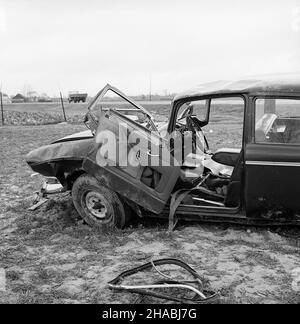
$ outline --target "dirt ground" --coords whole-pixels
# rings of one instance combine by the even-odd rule
[[[300,293],[292,289],[295,271],[300,268],[300,231],[277,230],[182,223],[175,232],[167,234],[167,223],[154,221],[143,221],[133,224],[122,231],[99,232],[89,227],[82,222],[75,211],[69,193],[54,197],[34,213],[27,210],[32,203],[34,192],[39,190],[42,177],[33,175],[24,160],[25,155],[31,150],[60,137],[85,129],[82,125],[29,126],[10,126],[0,127],[0,258],[0,268],[5,269],[6,277],[6,291],[0,291],[0,303],[133,303],[137,296],[124,293],[115,293],[107,289],[107,282],[125,270],[149,261],[153,258],[172,257],[179,258],[188,263],[203,276],[204,280],[212,289],[221,292],[221,303],[300,303]],[[153,276],[146,273],[135,280],[146,280]],[[220,134],[212,131],[211,135],[220,138]]]

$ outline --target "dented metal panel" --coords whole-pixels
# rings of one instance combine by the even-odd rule
[[[72,141],[60,142],[44,146],[34,150],[27,154],[26,160],[30,165],[34,165],[39,164],[56,161],[63,160],[82,160],[86,157],[88,152],[91,150],[93,143],[93,139],[85,139],[77,141]]]
[[[83,164],[83,169],[88,173],[94,176],[100,183],[123,196],[131,201],[152,212],[158,214],[162,211],[170,197],[172,191],[178,179],[180,172],[180,167],[151,166],[152,170],[160,175],[155,187],[152,187],[141,181],[146,166],[139,165],[135,166],[129,164],[126,166],[115,165],[117,166],[104,166],[99,164],[99,157],[98,153],[102,145],[94,142],[94,147],[88,155]],[[103,130],[109,131],[116,135],[117,141],[117,146],[121,144],[118,142],[119,130],[118,120],[130,124],[133,129],[143,137],[148,135],[140,129],[136,125],[120,115],[112,111],[110,115],[115,115],[118,117],[109,119],[109,116],[102,116],[95,138]],[[145,151],[148,151],[148,147],[144,147]],[[129,144],[128,150],[131,148]]]

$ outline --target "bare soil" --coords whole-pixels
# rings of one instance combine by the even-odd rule
[[[211,289],[220,291],[222,303],[300,303],[300,295],[292,287],[294,270],[300,268],[300,236],[297,230],[278,230],[182,223],[175,232],[167,234],[167,223],[154,220],[146,220],[135,223],[122,231],[96,231],[83,223],[74,208],[69,193],[54,197],[39,209],[33,212],[27,211],[33,201],[34,192],[39,190],[41,179],[39,175],[33,176],[24,159],[27,152],[60,137],[86,129],[81,125],[68,125],[36,126],[32,127],[10,126],[0,127],[0,197],[0,267],[6,270],[6,291],[0,291],[0,303],[131,303],[136,300],[136,296],[124,293],[115,293],[106,288],[107,282],[123,271],[147,262],[153,258],[174,257],[185,261],[201,274]],[[221,127],[213,127],[210,134],[215,147],[223,145],[222,137],[226,124]],[[146,282],[155,275],[141,275],[135,280]],[[233,135],[228,137],[229,145],[237,143],[239,139]],[[234,127],[227,127],[234,133]]]

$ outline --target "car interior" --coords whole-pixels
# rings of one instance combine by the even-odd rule
[[[255,135],[257,143],[292,144],[300,144],[300,119],[299,100],[287,99],[280,98],[276,99],[256,99],[256,131]]]
[[[300,118],[281,118],[274,114],[264,114],[261,118],[256,125],[256,143],[266,143],[289,144],[300,144]]]
[[[241,149],[225,148],[220,149],[214,152],[210,151],[208,141],[202,129],[207,123],[200,120],[193,110],[193,106],[189,103],[187,108],[177,116],[176,133],[183,137],[187,132],[193,139],[192,149],[188,150],[184,147],[183,160],[180,177],[174,190],[192,189],[190,194],[188,195],[183,203],[191,205],[203,206],[208,207],[235,208],[239,207],[240,201],[241,162],[242,156]]]
[[[178,115],[176,125],[175,136],[175,140],[181,138],[190,138],[192,145],[185,146],[185,140],[179,141],[180,145],[179,152],[181,160],[180,175],[173,191],[173,194],[179,190],[187,190],[191,192],[183,202],[185,204],[210,207],[227,208],[238,208],[240,204],[241,161],[242,157],[241,149],[223,148],[211,153],[208,141],[202,129],[209,122],[203,122],[195,113],[194,106],[189,102]],[[148,166],[140,169],[138,179],[151,189],[158,190],[162,183],[162,175],[164,172],[162,168]],[[118,109],[113,109],[113,115],[121,117],[121,115],[132,122],[139,128],[150,131],[149,124],[142,123],[129,117],[129,112],[124,113]],[[170,151],[172,156],[178,160],[178,154],[176,145],[170,145]],[[109,113],[109,109],[101,108],[108,119],[112,118]],[[127,167],[124,171],[128,173],[131,169]],[[135,177],[138,176],[135,169]]]

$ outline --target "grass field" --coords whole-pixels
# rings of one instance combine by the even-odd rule
[[[220,292],[222,303],[300,303],[300,295],[292,289],[294,269],[300,268],[300,237],[298,231],[279,231],[263,229],[195,224],[181,224],[175,232],[167,234],[167,223],[145,220],[133,224],[122,231],[100,232],[90,228],[82,222],[74,208],[69,193],[55,196],[39,209],[33,212],[27,211],[33,200],[34,192],[39,190],[41,179],[40,175],[34,176],[23,159],[28,151],[61,137],[86,129],[82,124],[67,124],[63,125],[15,126],[0,127],[0,150],[1,154],[0,175],[0,267],[6,270],[6,292],[0,292],[0,303],[133,303],[137,297],[124,293],[114,293],[106,288],[107,282],[123,271],[148,261],[152,258],[167,257],[179,258],[187,262],[199,272],[211,288]],[[212,124],[207,132],[213,147],[238,145],[240,126],[236,123],[225,123],[220,120]],[[153,271],[136,278],[136,283],[156,277]]]
[[[55,124],[64,121],[61,103],[20,103],[18,104],[8,104],[4,105],[4,111],[5,125],[32,125]],[[71,123],[82,123],[82,122],[87,111],[88,104],[78,104],[70,103],[72,104],[64,103],[67,121]],[[156,102],[148,102],[150,101],[141,103],[148,111],[155,115],[159,115],[167,117],[170,113],[171,103],[166,101]],[[115,103],[106,102],[105,106],[109,108],[115,106]],[[122,103],[119,108],[123,108],[124,104]]]

